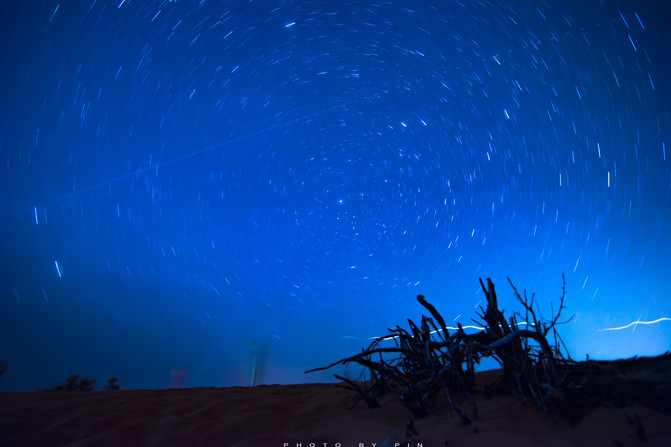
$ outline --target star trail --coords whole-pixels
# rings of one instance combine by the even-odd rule
[[[330,374],[304,376],[303,371],[348,356],[390,328],[422,313],[414,297],[423,293],[449,321],[468,323],[484,298],[477,278],[493,278],[504,309],[517,309],[507,277],[519,288],[535,292],[544,317],[561,296],[562,272],[567,276],[566,314],[576,316],[559,330],[575,360],[661,354],[671,347],[670,301],[667,285],[671,272],[671,164],[666,153],[671,136],[671,58],[671,7],[664,1],[476,1],[240,1],[32,1],[0,3],[0,90],[0,356],[12,366],[1,380],[2,389],[25,390],[49,386],[76,372],[103,381],[118,376],[122,388],[169,387],[171,371],[188,370],[185,386],[226,386],[247,384],[253,343],[269,343],[260,383],[288,383],[329,380]]]

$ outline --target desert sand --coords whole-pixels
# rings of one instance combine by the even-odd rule
[[[266,385],[251,387],[61,392],[0,392],[0,446],[195,446],[276,447],[311,447],[410,446],[414,447],[473,446],[630,446],[671,446],[671,416],[640,406],[621,408],[598,408],[589,413],[577,426],[572,427],[558,415],[542,413],[513,396],[486,398],[481,392],[475,396],[478,407],[478,432],[462,424],[459,418],[451,416],[448,408],[435,415],[413,420],[416,435],[406,434],[407,423],[413,418],[393,393],[380,398],[381,407],[371,410],[362,401],[349,410],[356,397],[356,392],[331,384],[307,384],[303,385]],[[499,371],[489,371],[477,374],[477,383],[482,386],[498,376]]]

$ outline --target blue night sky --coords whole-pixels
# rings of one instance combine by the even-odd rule
[[[506,311],[518,309],[506,277],[535,293],[545,317],[561,295],[562,271],[566,274],[568,315],[576,318],[559,329],[575,359],[661,354],[671,348],[671,237],[671,49],[671,6],[663,1],[527,0],[439,1],[295,0],[273,1],[0,0],[0,359],[12,365],[0,381],[3,390],[28,390],[51,386],[76,372],[97,379],[99,387],[116,375],[122,388],[170,387],[171,370],[189,370],[184,386],[226,386],[248,384],[253,340],[267,355],[260,383],[289,383],[331,380],[331,372],[307,375],[302,372],[355,353],[387,329],[419,317],[424,309],[414,299],[421,292],[450,321],[468,323],[484,300],[477,278],[492,277]]]

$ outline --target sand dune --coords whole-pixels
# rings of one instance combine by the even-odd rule
[[[557,415],[541,413],[512,396],[487,399],[481,394],[477,394],[479,433],[463,424],[446,410],[435,417],[427,417],[412,421],[418,434],[406,437],[406,424],[412,417],[393,394],[380,398],[381,408],[370,410],[361,402],[350,410],[355,392],[330,384],[306,384],[247,387],[101,391],[93,392],[64,392],[0,393],[0,445],[7,446],[223,446],[248,447],[325,447],[394,446],[395,442],[403,446],[441,447],[445,446],[627,446],[632,445],[671,446],[671,416],[653,411],[643,406],[633,406],[622,409],[600,408],[591,412],[574,428]],[[491,381],[496,372],[478,373],[478,384]]]

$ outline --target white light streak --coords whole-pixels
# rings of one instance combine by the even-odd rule
[[[472,329],[480,331],[486,330],[485,327],[470,325],[466,326],[462,326],[463,329]],[[386,336],[384,337],[370,337],[369,340],[374,340],[378,339],[383,340],[390,340],[398,338],[398,336]],[[431,335],[435,334],[442,331],[442,329],[438,329],[430,332]],[[446,326],[446,329],[451,330],[458,330],[458,327],[454,327]],[[520,326],[523,325],[531,325],[527,322],[521,322],[517,324]]]
[[[634,326],[634,327],[640,324],[647,325],[649,325],[659,323],[663,321],[671,321],[671,318],[666,317],[662,317],[658,319],[653,321],[640,321],[640,319],[629,324],[625,326],[620,327],[612,328],[599,329],[598,331],[614,331],[621,330]]]

